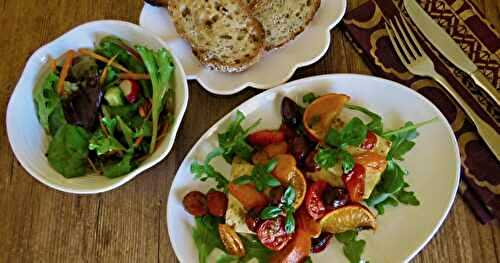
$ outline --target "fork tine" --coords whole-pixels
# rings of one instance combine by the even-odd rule
[[[386,21],[385,26],[388,33],[389,37],[394,49],[396,52],[400,60],[405,66],[406,67],[408,67],[409,60],[402,54],[397,44],[393,34],[393,31],[388,25]]]
[[[404,40],[402,38],[394,25],[394,24],[391,19],[387,21],[389,21],[389,25],[392,30],[393,36],[399,45],[400,51],[405,54],[406,57],[409,64],[413,59],[414,59],[408,51],[406,47],[405,46]]]
[[[407,51],[412,54],[410,54],[412,57],[417,58],[418,54],[413,47],[407,35],[409,34],[405,33],[406,30],[402,27],[400,22],[398,21],[402,19],[397,16],[394,19],[399,30],[404,39],[404,43],[402,44],[405,44],[407,48]]]
[[[412,43],[414,43],[416,47],[419,54],[419,55],[423,55],[425,54],[423,49],[419,43],[419,42],[415,36],[413,32],[413,30],[411,30],[407,22],[406,23],[406,19],[402,18],[402,24],[404,25],[412,40]]]

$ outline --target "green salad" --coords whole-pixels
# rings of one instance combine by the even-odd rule
[[[97,43],[94,49],[68,50],[59,60],[49,59],[49,72],[34,90],[34,102],[40,124],[51,138],[46,155],[51,166],[66,178],[83,176],[90,172],[101,174],[109,178],[113,178],[125,175],[135,168],[155,150],[158,143],[168,131],[174,119],[174,76],[175,68],[172,56],[166,49],[153,50],[147,47],[138,45],[133,47],[121,39],[114,36],[106,36]]]

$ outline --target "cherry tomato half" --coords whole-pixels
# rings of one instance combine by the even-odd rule
[[[257,236],[260,242],[265,246],[271,250],[276,251],[283,249],[292,238],[292,235],[286,233],[284,225],[285,219],[283,216],[279,216],[278,218],[272,219],[267,220],[261,223],[257,231]]]
[[[306,194],[305,201],[306,208],[310,216],[315,220],[317,220],[324,216],[326,212],[326,208],[322,200],[322,195],[325,190],[328,186],[327,182],[320,180],[318,180],[311,185],[308,189]]]
[[[373,149],[377,142],[377,136],[373,133],[374,132],[368,131],[365,139],[361,146],[361,148],[368,150],[369,150]]]
[[[365,175],[365,169],[360,163],[356,163],[353,168],[348,174],[344,174],[342,178],[346,187],[348,191],[350,200],[353,202],[359,202],[363,199],[365,183],[364,181]]]

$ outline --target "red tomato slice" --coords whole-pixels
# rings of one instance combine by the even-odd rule
[[[308,188],[305,199],[305,205],[308,212],[311,217],[315,220],[317,220],[324,216],[326,212],[326,208],[322,200],[322,194],[327,187],[328,187],[328,183],[321,180],[315,182]]]
[[[369,150],[373,149],[377,142],[377,137],[373,132],[369,131],[368,131],[367,135],[364,141],[361,146],[361,148],[368,150]]]
[[[261,130],[263,131],[258,131],[248,135],[247,140],[249,143],[255,146],[266,146],[270,144],[274,144],[279,143],[285,141],[285,136],[284,132],[280,131],[270,130]]]
[[[261,223],[257,231],[257,236],[260,242],[265,246],[271,250],[276,251],[283,249],[292,238],[292,235],[286,233],[284,225],[285,219],[283,216],[279,216],[278,218],[272,219],[267,220]]]
[[[353,202],[361,202],[364,194],[365,181],[364,183],[365,173],[365,169],[360,163],[356,163],[353,168],[348,174],[344,174],[342,178],[347,189],[349,193],[350,200]]]

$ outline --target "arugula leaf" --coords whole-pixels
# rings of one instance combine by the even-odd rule
[[[134,168],[134,164],[132,162],[133,155],[131,151],[130,153],[125,154],[122,160],[114,164],[111,164],[103,167],[103,175],[109,178],[114,178],[125,175],[129,172]]]
[[[110,135],[113,136],[117,125],[118,124],[118,120],[115,118],[103,117],[101,120],[101,121],[106,128]]]
[[[383,215],[385,212],[384,206],[390,205],[394,207],[398,206],[398,201],[392,197],[390,196],[386,198],[386,199],[379,203],[374,206],[380,215]]]
[[[241,257],[240,262],[248,262],[253,259],[255,258],[259,262],[269,262],[270,257],[272,256],[273,252],[261,244],[261,242],[254,236],[256,235],[240,235],[244,244],[246,250],[246,254],[242,259]]]
[[[216,248],[224,250],[224,247],[220,239],[218,229],[217,227],[219,222],[218,219],[212,216],[205,216],[201,217],[195,217],[195,226],[193,230],[192,236],[196,246],[198,250],[198,261],[201,263],[207,263],[207,259],[211,252]]]
[[[313,263],[313,262],[310,256],[308,256],[304,261],[303,263]]]
[[[265,190],[266,188],[270,188],[280,186],[280,182],[270,174],[276,166],[278,162],[274,158],[264,165],[259,164],[255,165],[250,175],[245,175],[237,178],[232,182],[238,185],[252,183],[254,183],[257,191],[261,192]]]
[[[351,263],[359,263],[361,260],[361,256],[363,252],[366,242],[363,240],[357,240],[357,236],[358,232],[353,230],[344,232],[335,235],[336,239],[344,245],[343,248],[344,255],[346,256]]]
[[[396,162],[392,161],[387,162],[387,167],[386,169],[381,176],[382,180],[381,181],[381,189],[386,193],[392,194],[397,192],[401,190],[405,182],[404,179],[404,175],[405,173]]]
[[[417,206],[421,203],[419,201],[414,194],[414,192],[410,191],[405,191],[404,189],[395,194],[395,196],[399,202],[409,205]]]
[[[216,188],[225,190],[223,191],[227,193],[227,189],[229,182],[224,176],[213,167],[210,163],[214,158],[223,154],[223,150],[221,148],[217,148],[210,152],[207,156],[203,165],[195,161],[191,165],[191,173],[193,173],[196,178],[202,181],[205,181],[210,178],[214,179],[217,183]]]
[[[67,178],[82,176],[86,173],[89,138],[90,136],[86,130],[80,127],[68,124],[64,124],[57,132],[51,141],[48,148],[47,157],[50,164],[53,168]]]
[[[313,92],[310,92],[306,94],[303,97],[303,103],[308,104],[312,103],[312,102],[318,98]]]
[[[124,151],[125,147],[116,139],[112,136],[108,137],[104,135],[101,129],[98,129],[93,135],[90,139],[89,142],[88,149],[91,150],[95,150],[98,156],[103,155],[109,153]]]
[[[106,36],[100,41],[98,46],[96,47],[95,52],[109,58],[113,57],[117,54],[116,60],[117,62],[133,72],[140,73],[145,73],[146,69],[143,62],[135,55],[132,55],[131,52],[136,52],[120,39],[114,36]],[[144,94],[150,98],[152,93],[151,88],[149,81],[143,80],[138,80]],[[114,73],[116,73],[113,67],[108,67],[108,78],[106,83],[110,83],[114,78]]]
[[[174,70],[174,66],[173,59],[169,52],[164,48],[154,51],[142,46],[137,46],[136,48],[143,60],[151,79],[153,93],[152,96],[152,115],[153,127],[149,152],[152,153],[156,146],[156,142],[159,128],[158,126],[161,110],[164,106],[166,92],[173,88],[170,81],[172,78]]]
[[[367,125],[368,130],[380,135],[383,131],[383,124],[381,116],[361,106],[349,104],[345,104],[345,107],[352,110],[360,112],[368,116],[371,120]]]
[[[252,155],[253,149],[245,140],[246,136],[248,135],[249,131],[253,129],[260,123],[260,119],[253,124],[247,129],[243,129],[241,125],[245,119],[245,115],[241,112],[237,111],[235,119],[229,123],[229,125],[226,131],[218,134],[219,145],[223,150],[223,156],[225,160],[229,163],[231,163],[234,156],[238,156],[245,160],[250,160]]]
[[[34,98],[35,105],[37,112],[37,116],[43,128],[52,135],[55,135],[60,127],[67,123],[65,119],[61,101],[59,96],[55,90],[55,86],[59,78],[54,72],[50,72],[45,79],[43,83],[35,89],[33,94]]]
[[[129,147],[133,147],[134,146],[134,142],[133,137],[134,133],[130,127],[126,124],[120,116],[117,116],[116,118],[118,122],[118,126],[124,136],[125,140],[129,146]]]
[[[409,139],[414,139],[416,136],[416,129],[423,126],[431,123],[437,120],[437,117],[436,117],[429,120],[420,122],[416,124],[411,123],[413,122],[408,122],[402,127],[398,129],[387,131],[383,133],[383,137],[390,138],[390,136],[397,135],[403,136],[408,138]]]

